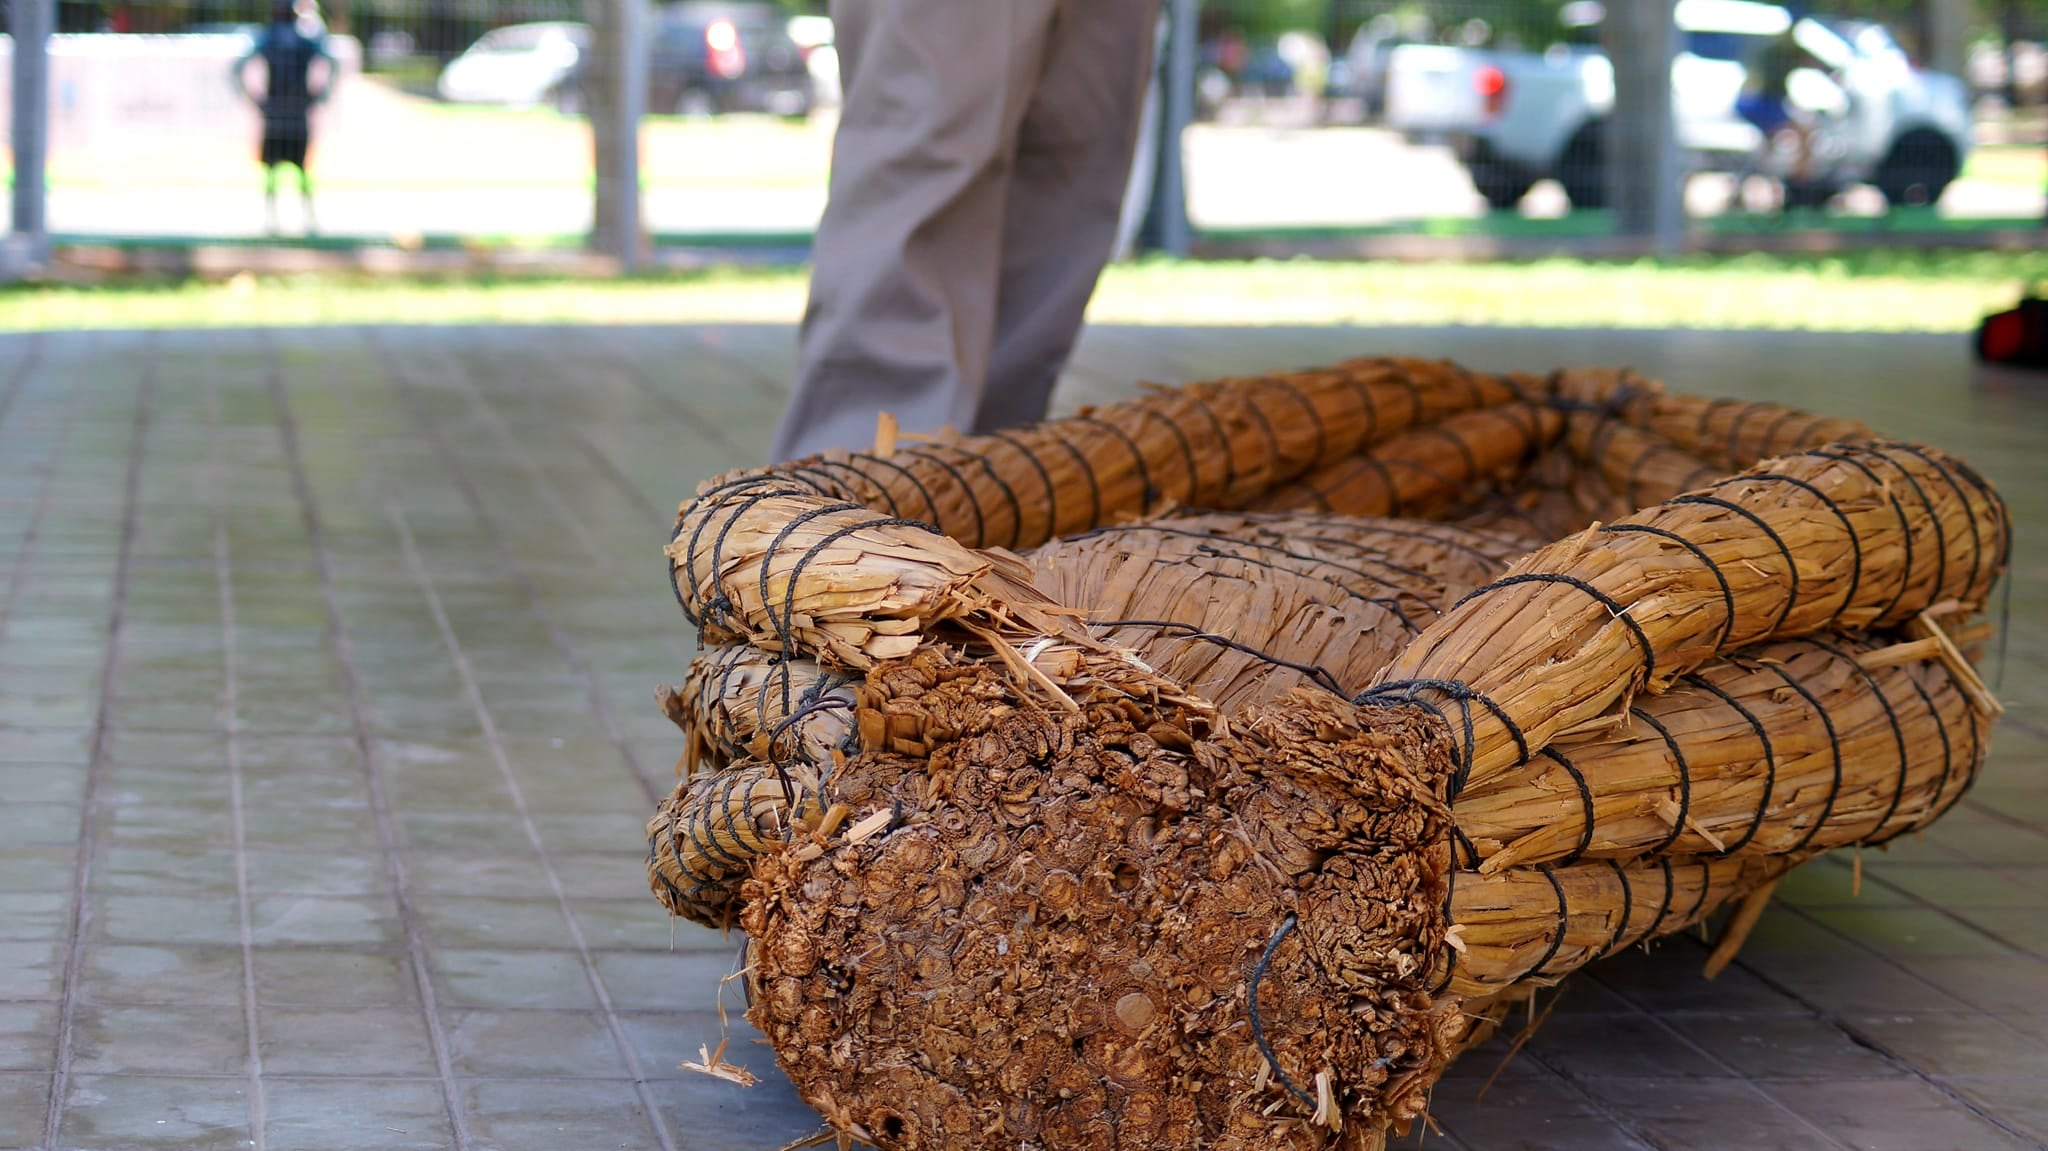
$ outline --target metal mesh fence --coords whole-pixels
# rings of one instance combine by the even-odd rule
[[[1180,134],[1188,214],[1199,235],[1441,231],[1580,237],[1614,232],[1617,202],[1671,191],[1688,230],[1742,233],[1793,228],[1980,229],[2041,220],[2048,178],[2042,52],[2048,9],[2030,0],[1974,8],[1964,0],[1830,0],[1802,9],[1745,0],[1678,0],[1668,23],[1669,165],[1656,166],[1658,140],[1626,133],[1658,118],[1662,60],[1595,0],[1216,0],[1198,7],[1191,124]],[[123,237],[156,243],[232,240],[418,245],[495,242],[577,246],[596,228],[606,140],[636,139],[642,225],[655,243],[802,243],[824,205],[839,85],[824,0],[628,5],[628,0],[300,0],[283,11],[268,0],[57,0],[48,58],[48,228],[58,239]],[[630,130],[617,129],[621,77],[632,75],[643,111]],[[302,135],[306,169],[261,163],[298,158],[292,135]]]

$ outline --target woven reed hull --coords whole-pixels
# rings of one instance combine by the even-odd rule
[[[1425,1107],[1429,1083],[1505,1004],[1609,951],[1679,929],[1829,847],[1882,842],[1937,817],[1973,779],[1997,707],[1953,644],[2003,568],[2010,531],[1996,491],[1953,457],[1787,408],[1677,398],[1624,371],[1491,378],[1409,361],[1357,362],[1321,372],[1199,385],[1019,433],[727,477],[684,508],[670,552],[679,601],[721,648],[662,700],[708,770],[683,784],[650,825],[650,882],[671,911],[749,930],[754,1018],[804,1095],[840,1130],[885,1146],[1375,1146]],[[1324,506],[1459,519],[1467,528],[1309,513]],[[1280,516],[1175,512],[1188,503],[1297,509]],[[966,544],[1023,546],[1063,537],[1025,557]]]

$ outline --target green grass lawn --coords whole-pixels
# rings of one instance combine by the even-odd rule
[[[1963,178],[2030,188],[2048,187],[2048,149],[2030,145],[1994,145],[1978,148],[1969,156],[1962,174]]]
[[[1986,311],[2008,307],[2027,285],[2048,282],[2048,253],[1875,250],[1823,257],[1762,255],[1612,262],[1559,259],[1485,264],[1291,261],[1141,262],[1110,268],[1090,308],[1090,319],[1104,323],[1243,325],[1305,324],[1510,326],[1956,332],[1971,329]],[[0,330],[330,325],[335,324],[796,322],[805,303],[806,271],[800,268],[721,268],[699,272],[613,280],[463,278],[434,280],[327,276],[199,282],[21,286],[0,290]]]

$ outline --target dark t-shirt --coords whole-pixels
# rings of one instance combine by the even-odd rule
[[[279,22],[269,25],[259,37],[255,52],[265,61],[268,77],[261,104],[266,120],[304,120],[313,101],[309,78],[313,61],[325,54],[321,39],[304,35],[294,23]]]

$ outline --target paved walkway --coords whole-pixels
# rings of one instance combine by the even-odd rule
[[[702,477],[760,456],[790,371],[788,329],[408,329],[0,337],[0,1147],[238,1149],[485,1148],[767,1151],[816,1128],[728,1001],[736,1058],[766,1078],[751,1091],[677,1069],[719,1038],[718,978],[737,964],[738,940],[669,924],[644,887],[640,828],[680,749],[651,692],[679,676],[694,644],[662,577],[658,550],[677,501]],[[1860,897],[1845,862],[1818,862],[1790,880],[1737,967],[1709,985],[1692,938],[1607,962],[1571,982],[1557,1011],[1481,1100],[1498,1048],[1469,1057],[1436,1092],[1437,1145],[1458,1148],[1851,1148],[1922,1151],[2040,1146],[2048,1123],[2048,532],[2048,382],[1975,380],[1956,339],[1741,335],[1120,329],[1093,333],[1061,399],[1066,406],[1127,393],[1134,379],[1171,380],[1383,351],[1453,354],[1485,367],[1630,361],[1679,387],[1812,405],[1960,451],[2003,486],[2021,526],[2003,696],[2011,707],[1988,772],[1964,806],[1920,838],[1866,860]]]

